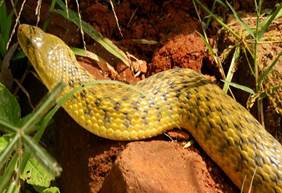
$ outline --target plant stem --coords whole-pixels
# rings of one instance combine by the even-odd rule
[[[255,0],[256,10],[256,26],[254,50],[254,61],[255,75],[256,89],[256,93],[257,93],[261,90],[261,86],[258,84],[259,74],[259,68],[257,58],[258,47],[257,46],[259,41],[259,37],[258,33],[259,29],[260,16],[261,12],[261,8],[262,2],[264,0],[259,0],[259,4],[257,4],[257,0]],[[263,103],[262,99],[258,99],[257,102],[258,118],[260,123],[264,126],[264,120],[263,107]]]

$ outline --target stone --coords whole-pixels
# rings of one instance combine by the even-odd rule
[[[130,142],[118,157],[113,166],[109,174],[106,178],[99,193],[193,193],[216,192],[221,193],[225,192],[234,193],[238,191],[236,187],[229,181],[222,183],[217,178],[219,172],[223,175],[221,171],[215,171],[202,158],[197,150],[185,149],[178,143],[162,141],[147,141],[143,142]]]

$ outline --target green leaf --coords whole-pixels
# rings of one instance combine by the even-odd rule
[[[226,78],[224,84],[223,90],[226,94],[229,88],[229,83],[232,82],[232,79],[235,72],[237,68],[237,63],[238,65],[237,61],[240,55],[240,46],[236,46],[232,59],[230,64]]]
[[[101,63],[105,64],[106,63],[108,64],[104,59],[94,53],[87,50],[82,49],[78,48],[72,48],[72,49],[75,54],[76,55],[80,56],[87,57],[97,62],[97,63]]]
[[[258,40],[262,38],[265,32],[267,31],[273,20],[277,18],[282,15],[282,3],[280,3],[280,5],[267,17],[264,21],[259,24],[260,28],[261,28],[259,32],[258,33]]]
[[[237,13],[234,9],[227,0],[226,2],[227,4],[231,10],[233,14],[236,19],[247,32],[254,38],[255,38],[253,30],[239,17]]]
[[[3,121],[4,121],[12,125],[17,125],[20,119],[20,107],[16,99],[3,84],[0,83],[0,120]]]
[[[49,187],[51,182],[51,181],[55,179],[55,176],[50,173],[38,160],[33,157],[29,159],[23,172],[21,175],[21,179],[26,181],[28,184],[33,185],[45,187]]]
[[[60,191],[58,187],[51,187],[47,188],[41,187],[34,187],[37,192],[40,193],[60,193]]]
[[[4,136],[0,137],[0,171],[3,171],[3,175],[0,178],[0,192],[4,192],[4,190],[14,193],[19,192],[20,186],[19,180],[13,180],[18,178],[12,178],[19,174],[21,179],[32,185],[38,185],[36,186],[46,187],[50,186],[50,182],[61,173],[61,169],[57,162],[47,153],[45,149],[41,147],[38,143],[48,123],[59,107],[57,104],[54,108],[51,107],[55,105],[56,99],[64,88],[64,84],[61,83],[55,86],[53,90],[43,99],[34,112],[26,116],[22,119],[19,119],[19,112],[17,119],[17,127],[13,126],[13,122],[11,125],[7,120],[0,120],[0,124],[14,132],[8,133]],[[0,103],[4,108],[0,109],[1,112],[5,112],[2,119],[5,119],[6,115],[15,115],[9,111],[4,111],[2,110],[8,107],[3,104],[14,102],[17,106],[17,102],[11,93],[0,83],[0,96],[6,96],[1,98],[2,103]],[[34,139],[25,134],[30,130],[35,127],[38,129],[35,135],[33,135]],[[46,189],[46,192],[53,190]]]
[[[228,82],[229,85],[233,87],[244,91],[253,95],[254,94],[255,94],[254,90],[246,86],[231,82]],[[222,80],[224,83],[228,81],[226,81]]]
[[[9,142],[9,137],[7,136],[1,136],[0,139],[0,153],[3,151],[8,144]]]

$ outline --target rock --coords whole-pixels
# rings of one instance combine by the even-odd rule
[[[177,35],[169,40],[154,54],[152,61],[154,65],[155,71],[158,72],[176,67],[189,68],[199,72],[202,67],[202,62],[205,55],[205,45],[203,41],[196,31],[192,32],[194,33]]]
[[[218,171],[214,172],[212,168],[203,159],[198,152],[188,149],[184,149],[180,144],[176,143],[161,141],[148,141],[146,142],[132,142],[127,145],[115,162],[109,174],[106,178],[100,191],[100,193],[191,193],[220,192],[237,192],[238,190],[228,181],[223,183],[218,180]]]

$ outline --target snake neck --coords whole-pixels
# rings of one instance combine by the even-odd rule
[[[46,49],[46,53],[39,53],[40,58],[47,58],[44,63],[40,64],[37,61],[37,65],[33,65],[36,71],[39,75],[43,82],[47,87],[50,91],[57,83],[61,82],[65,83],[69,89],[70,89],[76,86],[79,86],[84,83],[90,82],[95,80],[94,77],[89,74],[86,70],[81,68],[76,60],[75,56],[70,49],[66,49],[62,44],[58,44],[53,47],[50,47],[50,49]],[[36,60],[40,62],[40,59]]]
[[[19,43],[23,51],[27,56],[41,79],[46,87],[50,90],[57,84],[60,82],[65,82],[68,86],[73,87],[77,84],[93,81],[94,77],[89,74],[86,70],[79,66],[75,56],[71,49],[60,39],[53,35],[47,34],[39,28],[23,24],[19,26],[18,37]]]
[[[92,76],[85,70],[80,67],[75,58],[73,54],[71,50],[67,50],[63,47],[60,47],[60,45],[57,45],[55,49],[50,50],[47,54],[49,59],[47,60],[48,62],[45,66],[44,72],[39,69],[36,69],[39,74],[41,77],[45,77],[47,83],[45,83],[49,89],[59,82],[63,82],[67,84],[71,88],[77,85],[79,86],[80,85],[95,80],[93,76]],[[67,55],[65,54],[72,55],[73,55],[72,57],[63,57]]]

